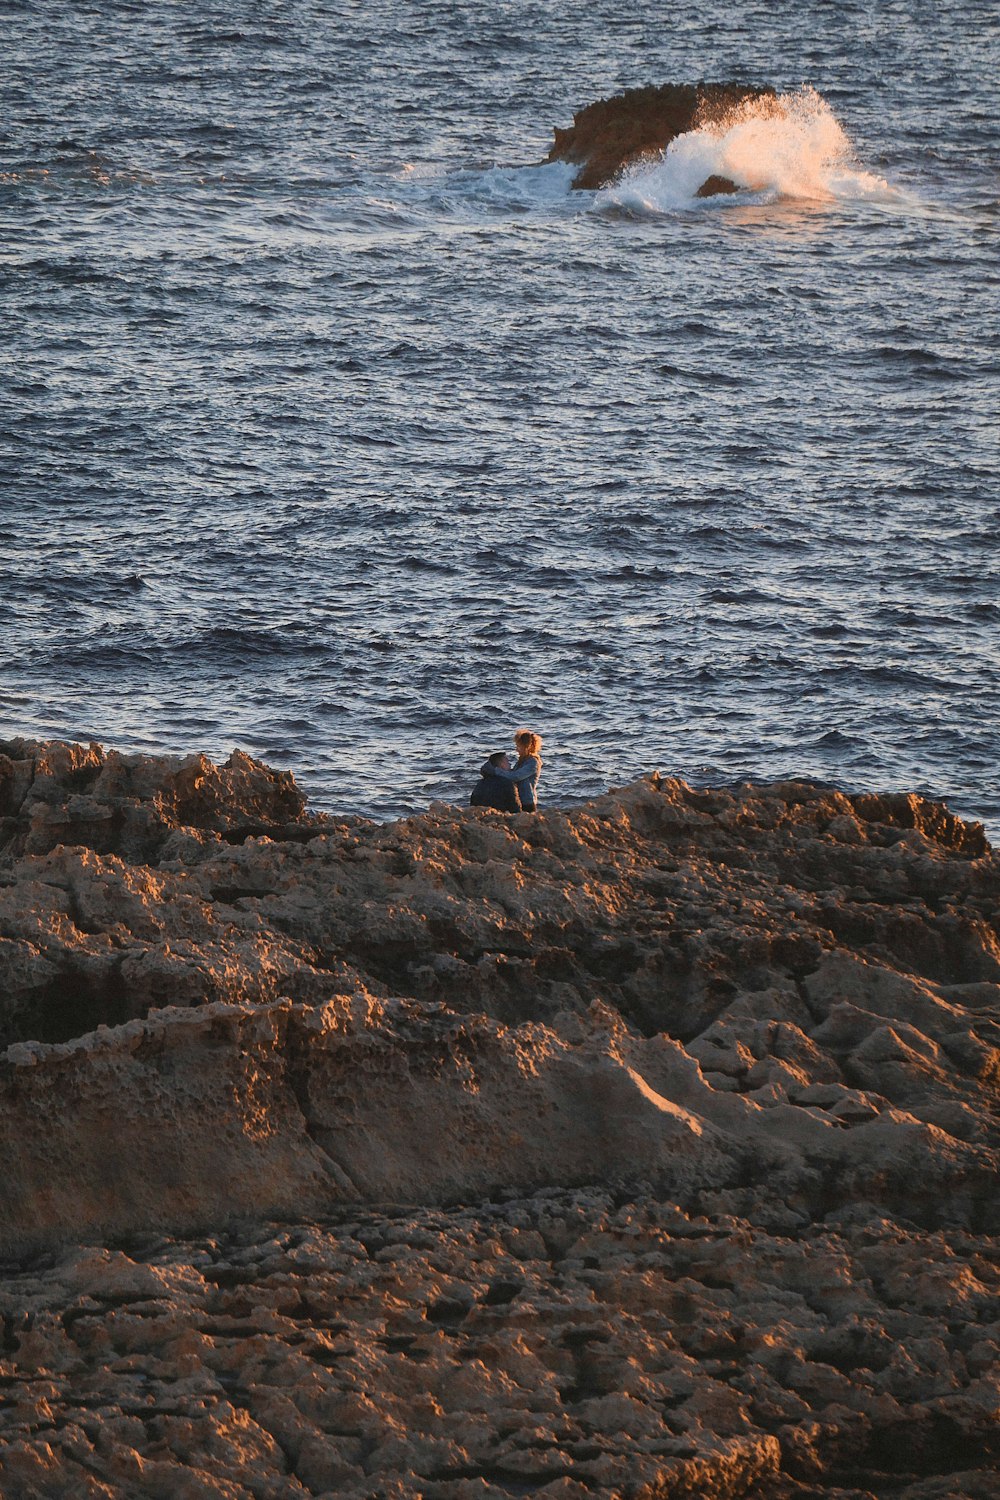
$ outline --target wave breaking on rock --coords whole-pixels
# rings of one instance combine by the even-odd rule
[[[731,82],[688,84],[670,84],[628,89],[618,95],[586,105],[575,113],[572,126],[565,128],[556,127],[547,162],[565,161],[579,167],[571,185],[578,189],[598,189],[615,181],[625,169],[655,159],[679,136],[730,117],[735,110],[748,103],[767,105],[778,98],[774,88]],[[736,184],[720,178],[712,192],[735,192]]]
[[[843,794],[800,781],[704,790],[655,775],[576,808],[515,817],[443,806],[391,825],[309,813],[293,780],[236,752],[225,765],[20,740],[0,744],[0,991],[3,1253],[4,1376],[15,1390],[0,1478],[23,1494],[172,1494],[189,1481],[216,1495],[515,1495],[829,1495],[985,1496],[995,1481],[997,1168],[1000,1143],[1000,867],[980,828],[915,795]],[[184,1441],[167,1438],[182,1367]],[[79,1392],[98,1390],[110,1416],[89,1422]],[[141,1398],[124,1371],[144,1370]]]
[[[898,195],[889,183],[859,167],[851,141],[826,100],[808,85],[783,94],[770,87],[730,82],[632,89],[580,109],[568,129],[557,128],[547,162],[567,161],[576,168],[572,188],[596,190],[594,202],[598,209],[651,214],[692,207],[694,200],[739,194],[822,202],[833,200],[897,201]]]

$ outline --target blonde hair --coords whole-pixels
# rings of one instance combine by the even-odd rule
[[[519,729],[514,736],[514,741],[519,753],[523,757],[533,756],[540,757],[542,742],[541,736],[525,729]]]

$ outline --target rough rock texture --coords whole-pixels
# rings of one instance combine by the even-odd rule
[[[289,772],[275,772],[236,750],[223,768],[199,754],[182,759],[106,753],[100,745],[18,740],[0,743],[0,860],[8,862],[12,854],[42,854],[65,842],[82,845],[99,853],[116,853],[133,860],[154,858],[171,831],[188,826],[240,841],[253,832],[276,832],[301,819],[306,802]]]
[[[586,106],[576,113],[571,128],[555,128],[553,145],[546,160],[580,164],[572,186],[579,189],[595,189],[613,182],[626,167],[657,157],[675,137],[702,126],[723,120],[743,103],[776,97],[773,88],[726,83],[673,84],[632,89]],[[704,183],[697,197],[739,190],[729,179],[713,176]]]
[[[991,1497],[997,1494],[1000,864],[979,828],[916,796],[848,796],[801,782],[703,791],[655,776],[578,808],[517,817],[441,806],[394,825],[307,815],[293,781],[235,753],[226,767],[19,741],[0,746],[0,1248],[10,1259],[0,1287],[0,1496],[544,1496]]]
[[[730,1217],[688,1215],[668,1202],[591,1191],[543,1193],[444,1212],[351,1213],[334,1220],[257,1227],[188,1241],[132,1240],[111,1249],[88,1246],[7,1274],[0,1295],[4,1333],[1,1481],[3,1495],[213,1497],[270,1500],[312,1495],[473,1500],[528,1494],[567,1500],[609,1495],[642,1497],[817,1496],[989,1500],[997,1494],[998,1268],[979,1237],[901,1229],[870,1209],[815,1227],[764,1228]]]

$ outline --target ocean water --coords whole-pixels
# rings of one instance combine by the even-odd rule
[[[524,723],[545,735],[547,801],[577,799],[655,767],[702,781],[801,774],[851,788],[922,789],[1000,831],[1000,503],[997,129],[998,11],[993,2],[739,4],[363,3],[0,2],[0,470],[0,733],[93,738],[127,749],[226,752],[236,744],[295,771],[317,806],[384,817],[467,794],[480,759]],[[731,77],[778,87],[784,112],[679,139],[664,158],[600,193],[571,192],[564,167],[537,165],[576,107],[630,85]],[[743,184],[735,199],[694,200],[694,188],[712,170]]]

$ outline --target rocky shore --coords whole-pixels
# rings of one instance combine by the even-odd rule
[[[377,1497],[800,1496],[918,1500],[997,1494],[1000,863],[979,828],[916,796],[844,795],[800,782],[703,791],[654,776],[577,808],[519,817],[441,806],[395,825],[309,814],[292,778],[235,753],[224,766],[17,740],[0,744],[0,1077],[4,1175],[0,1179],[0,1494],[7,1496]]]

